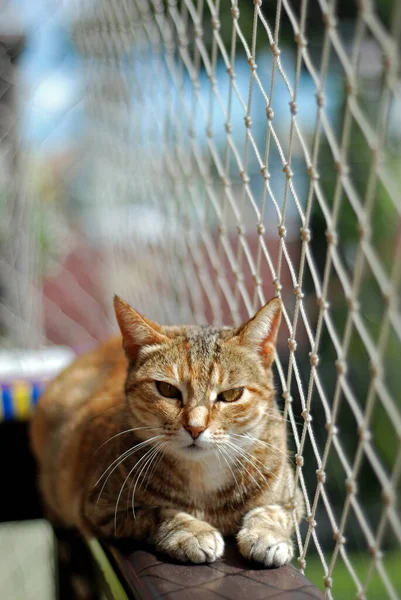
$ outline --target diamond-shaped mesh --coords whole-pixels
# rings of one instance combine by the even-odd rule
[[[401,399],[398,373],[401,347],[400,281],[401,277],[401,119],[400,43],[401,29],[401,2],[360,0],[354,3],[329,0],[223,2],[219,0],[77,0],[65,18],[79,56],[87,121],[79,157],[80,167],[88,176],[84,201],[74,211],[75,222],[85,223],[69,244],[83,249],[77,264],[52,257],[59,277],[49,290],[43,271],[31,270],[45,284],[45,291],[33,280],[39,313],[19,314],[4,302],[6,322],[10,313],[50,341],[80,345],[105,336],[112,321],[109,298],[116,291],[151,317],[166,322],[240,322],[276,293],[283,299],[284,316],[277,358],[277,383],[295,452],[296,479],[302,488],[307,509],[306,523],[296,527],[299,567],[308,573],[308,556],[319,556],[327,597],[336,597],[336,574],[347,572],[349,597],[400,598],[397,575],[387,557],[400,557],[401,521],[397,507],[401,470]],[[1,262],[6,281],[28,280],[11,257]],[[91,258],[85,269],[98,286],[89,286],[78,266],[89,251]],[[21,250],[22,237],[10,239],[8,251]],[[26,194],[15,206],[33,207],[32,195]],[[75,299],[75,309],[62,305],[67,294]]]

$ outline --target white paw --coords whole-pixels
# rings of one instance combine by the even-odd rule
[[[293,550],[291,542],[287,540],[281,540],[275,537],[272,533],[264,531],[257,531],[251,530],[244,528],[238,535],[238,540],[239,548],[243,556],[251,560],[261,563],[266,567],[278,567],[288,563],[293,559]]]
[[[277,542],[266,549],[264,564],[267,567],[279,567],[288,563],[292,560],[293,556],[293,550],[291,545],[286,542]]]
[[[224,541],[222,536],[217,530],[211,529],[201,530],[193,533],[187,529],[182,529],[171,533],[163,542],[158,544],[160,550],[168,554],[172,557],[182,562],[203,563],[209,563],[221,558],[224,552]]]

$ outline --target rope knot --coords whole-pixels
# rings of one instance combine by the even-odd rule
[[[312,166],[312,165],[308,167],[307,172],[308,176],[313,180],[318,180],[320,177],[314,166]]]
[[[326,576],[323,580],[325,588],[331,589],[333,584],[333,581],[331,577]]]
[[[304,294],[301,287],[298,284],[294,289],[293,291],[296,296],[298,300],[302,300],[304,298]]]
[[[300,33],[297,33],[294,37],[295,40],[298,45],[302,48],[303,48],[307,46],[307,41],[304,35]]]
[[[334,29],[337,25],[337,21],[335,17],[331,14],[327,12],[323,12],[322,14],[322,18],[323,22],[328,29]]]
[[[352,477],[350,477],[345,480],[345,487],[348,494],[355,494],[357,490],[357,485],[355,481]]]
[[[256,71],[257,67],[257,64],[256,64],[254,59],[251,55],[248,59],[248,63],[251,68],[252,71]]]
[[[316,300],[317,304],[323,312],[327,310],[328,309],[330,305],[328,301],[322,296],[318,296]]]
[[[248,115],[247,114],[244,118],[245,125],[248,129],[252,127],[252,121],[250,116]]]
[[[306,520],[309,524],[312,529],[316,528],[317,524],[316,520],[314,519],[312,514],[311,514],[306,517]]]
[[[321,108],[324,106],[325,102],[325,98],[322,92],[317,92],[316,95],[316,101],[319,108]]]
[[[278,295],[280,291],[281,293],[282,288],[282,285],[278,279],[275,279],[273,282],[274,285],[277,293]]]
[[[284,238],[286,237],[287,231],[284,225],[279,225],[278,228],[278,233],[280,238]]]
[[[325,234],[327,242],[330,245],[336,246],[338,242],[338,239],[337,232],[332,230],[328,229]]]
[[[309,242],[311,239],[311,234],[310,229],[306,227],[302,227],[300,230],[301,234],[301,240],[305,242]]]
[[[325,427],[328,433],[334,436],[338,435],[339,430],[337,426],[331,422],[328,422]]]
[[[284,167],[283,166],[283,171],[286,175],[287,180],[288,179],[291,179],[293,175],[293,173],[289,164],[290,163],[286,163]]]
[[[343,359],[339,359],[335,361],[335,364],[338,375],[341,376],[345,375],[347,371],[347,363]]]
[[[274,116],[274,112],[272,108],[270,107],[266,107],[266,115],[268,120],[271,121],[273,120]]]
[[[335,531],[333,535],[333,539],[336,541],[338,545],[343,545],[346,543],[346,539],[338,529],[337,531]]]
[[[275,57],[279,57],[281,53],[281,52],[276,43],[274,41],[270,46],[271,50]]]
[[[297,466],[303,467],[304,465],[304,457],[301,455],[296,454],[295,457],[295,461]]]

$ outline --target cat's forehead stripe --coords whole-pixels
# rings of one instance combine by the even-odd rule
[[[203,327],[190,331],[188,337],[188,356],[187,358],[192,379],[197,381],[197,387],[203,387],[212,380],[212,375],[215,370],[216,359],[218,354],[218,348],[217,343],[220,337],[220,331],[211,327]]]
[[[189,348],[189,353],[191,362],[204,361],[211,361],[216,353],[216,345],[220,336],[219,331],[213,328],[208,328],[204,327],[190,332],[188,336]]]

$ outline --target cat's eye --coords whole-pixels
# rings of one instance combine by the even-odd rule
[[[163,397],[174,399],[181,399],[181,393],[179,389],[178,389],[174,386],[166,382],[160,381],[156,381],[155,383],[158,391]]]
[[[227,402],[233,402],[237,400],[242,396],[244,389],[243,387],[236,387],[238,388],[233,388],[222,392],[218,394],[217,399],[218,401]]]

